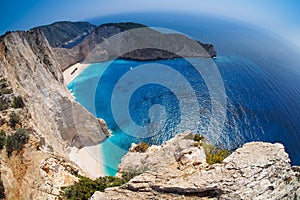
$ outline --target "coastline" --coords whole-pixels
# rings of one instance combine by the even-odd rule
[[[106,174],[103,151],[101,144],[97,144],[99,145],[91,146],[87,146],[81,149],[73,148],[70,149],[69,156],[70,160],[75,163],[81,168],[84,173],[84,174],[93,179],[97,178],[101,176],[105,176]],[[86,165],[87,162],[90,165]]]
[[[104,161],[103,148],[100,143],[99,145],[91,146],[87,146],[81,149],[71,148],[71,150],[69,153],[70,160],[77,164],[83,170],[84,174],[88,175],[90,178],[94,179],[106,175],[106,171]],[[64,81],[66,85],[68,85],[83,71],[91,64],[83,63],[77,63],[64,70],[63,73]],[[90,163],[87,167],[86,163]]]
[[[83,71],[91,64],[83,63],[77,63],[69,67],[65,70],[63,72],[64,81],[67,86],[72,80],[73,80]]]

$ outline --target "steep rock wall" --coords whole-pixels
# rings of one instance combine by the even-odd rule
[[[44,149],[55,153],[68,159],[70,147],[77,149],[81,149],[85,146],[92,146],[97,144],[106,138],[106,136],[102,129],[98,120],[80,105],[76,103],[64,84],[62,73],[60,66],[56,61],[56,56],[53,52],[47,41],[39,30],[34,30],[27,32],[15,32],[6,34],[0,38],[0,72],[5,78],[9,80],[15,93],[20,95],[24,98],[26,106],[31,114],[31,121],[32,126],[44,141]]]

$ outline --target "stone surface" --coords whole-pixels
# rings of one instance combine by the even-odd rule
[[[175,169],[180,166],[185,165],[196,163],[201,165],[201,163],[206,164],[206,157],[204,151],[194,145],[196,143],[192,140],[188,139],[184,139],[185,136],[192,133],[188,132],[186,134],[180,135],[176,135],[176,137],[168,141],[165,145],[161,146],[153,146],[149,147],[145,153],[131,152],[127,153],[122,159],[121,163],[118,168],[118,173],[135,170],[138,172],[151,171],[160,171],[169,170],[170,168]]]
[[[0,164],[1,179],[3,182],[5,187],[6,199],[19,199],[23,200],[32,199],[57,199],[60,192],[60,188],[74,183],[78,179],[74,174],[80,173],[80,169],[73,164],[67,162],[62,158],[47,152],[37,150],[40,142],[32,136],[26,146],[19,155],[13,155],[9,158],[7,158],[5,150],[1,153]]]
[[[112,23],[99,26],[79,44],[70,49],[62,48],[55,48],[54,50],[57,55],[57,60],[60,64],[63,70],[72,65],[78,62],[85,62],[90,63],[106,61],[110,59],[120,58],[140,60],[144,60],[167,59],[181,57],[206,57],[208,58],[217,56],[216,50],[212,44],[205,44],[191,39],[181,34],[163,34],[141,24],[133,23]]]
[[[1,95],[0,103],[11,104],[13,96],[21,95],[26,107],[22,110],[9,108],[4,111],[0,112],[1,122],[1,129],[10,134],[14,131],[8,126],[9,115],[12,111],[20,116],[20,126],[29,130],[31,139],[35,138],[35,142],[27,144],[20,154],[7,158],[5,150],[0,151],[1,157],[0,172],[2,180],[4,184],[7,199],[57,199],[61,187],[72,184],[77,179],[74,175],[74,171],[87,176],[93,177],[102,175],[103,171],[99,166],[100,157],[95,158],[101,151],[97,151],[95,156],[90,149],[88,153],[84,154],[84,163],[81,158],[83,152],[87,148],[93,147],[106,138],[107,128],[104,120],[98,119],[93,116],[80,105],[76,103],[70,93],[65,86],[60,65],[56,60],[56,56],[40,29],[34,29],[27,32],[20,31],[6,34],[0,37],[0,77],[6,79],[9,87],[13,90],[12,94]],[[70,162],[75,157],[79,162],[75,163]],[[94,169],[90,171],[92,162]]]
[[[101,125],[97,119],[80,105],[76,103],[64,84],[62,73],[60,66],[56,61],[56,56],[49,45],[42,33],[38,29],[27,32],[20,31],[6,34],[0,38],[0,73],[5,79],[9,80],[14,93],[23,97],[27,109],[31,116],[29,120],[30,126],[35,130],[34,133],[43,140],[41,148],[48,151],[52,151],[68,160],[69,158],[70,147],[79,149],[85,146],[92,146],[97,144],[106,138],[106,136]]]
[[[145,172],[140,175],[133,178],[126,184],[120,187],[106,189],[105,192],[96,192],[92,199],[96,200],[111,199],[217,199],[299,199],[300,195],[300,167],[291,167],[289,158],[282,144],[274,144],[259,142],[248,143],[234,152],[220,164],[210,165],[203,163],[204,159],[204,153],[202,148],[195,147],[192,140],[184,139],[189,133],[177,136],[161,147],[154,150],[150,147],[148,151],[144,153],[129,152],[123,159],[119,167],[119,173],[129,170],[142,168],[148,168]]]
[[[75,22],[63,21],[61,22],[56,22],[52,24],[44,26],[40,26],[33,29],[31,30],[37,30],[41,31],[46,38],[51,47],[55,47],[70,48],[77,45],[79,43],[97,27],[87,22]]]

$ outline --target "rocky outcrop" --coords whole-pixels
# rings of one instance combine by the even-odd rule
[[[0,152],[0,168],[1,180],[4,186],[7,199],[57,199],[61,186],[66,186],[72,184],[76,179],[76,173],[92,177],[102,175],[98,160],[94,158],[101,152],[93,154],[89,149],[88,153],[84,153],[84,161],[79,157],[90,148],[96,148],[98,143],[107,137],[103,131],[108,131],[104,121],[96,118],[87,111],[80,105],[75,102],[64,84],[62,73],[59,65],[55,59],[55,55],[44,36],[39,30],[32,30],[28,32],[17,32],[9,33],[0,38],[0,68],[1,80],[8,80],[8,82],[1,81],[1,93],[0,101],[1,105],[11,105],[14,96],[19,95],[23,98],[25,105],[25,109],[14,109],[1,106],[4,111],[0,112],[0,126],[7,134],[11,134],[12,130],[7,124],[9,121],[9,113],[14,112],[20,117],[20,124],[25,130],[29,131],[31,140],[22,151],[20,155],[14,155],[8,158],[5,151]],[[89,170],[92,162],[94,166],[94,170]],[[87,160],[91,162],[83,162]]]
[[[158,146],[154,145],[149,147],[145,153],[141,153],[133,151],[135,144],[132,144],[131,151],[124,156],[118,168],[119,174],[133,170],[138,172],[153,171],[160,171],[165,170],[170,168],[176,169],[181,166],[189,164],[206,164],[206,157],[203,149],[195,146],[195,142],[190,139],[184,139],[184,137],[190,133],[182,135],[176,135],[176,137],[170,140],[163,146]]]
[[[6,153],[3,149],[0,160],[1,164],[0,165],[1,179],[5,187],[6,199],[50,199],[57,199],[60,193],[60,188],[74,183],[77,179],[76,175],[81,171],[76,165],[66,162],[60,157],[54,155],[47,152],[38,150],[40,142],[39,139],[31,135],[29,142],[25,146],[25,147],[20,154],[13,154],[9,159],[6,155]]]
[[[92,146],[97,144],[107,137],[103,132],[101,125],[96,118],[87,111],[80,105],[76,103],[64,84],[62,72],[58,63],[57,63],[55,55],[44,36],[39,30],[32,30],[28,32],[20,31],[6,34],[0,38],[0,72],[11,84],[14,93],[22,96],[30,114],[31,114],[30,123],[35,132],[44,142],[42,148],[48,151],[52,151],[68,160],[71,147],[79,149],[85,146]]]
[[[30,120],[31,116],[26,107],[22,104],[20,104],[22,98],[14,95],[9,82],[0,75],[0,103],[1,107],[0,112],[0,131],[1,129],[0,144],[0,199],[4,198],[8,199],[57,199],[60,192],[60,188],[74,183],[77,179],[76,174],[85,174],[76,165],[69,162],[53,153],[41,150],[41,146],[45,145],[43,138],[37,136],[36,129],[33,128]],[[19,137],[9,137],[16,134],[18,128],[20,128],[30,136],[29,139],[20,151],[15,150],[17,142],[20,146],[20,141],[25,141]],[[12,124],[12,116],[16,116],[13,119],[15,125]],[[19,99],[19,103],[16,103],[16,99]],[[4,138],[6,142],[3,141]]]
[[[57,59],[63,70],[75,63],[84,61],[89,63],[106,61],[110,59],[121,58],[127,59],[144,60],[169,59],[180,57],[216,57],[216,50],[212,44],[205,44],[191,39],[186,36],[179,34],[164,34],[147,27],[145,25],[134,23],[111,23],[109,24],[105,24],[98,27],[79,44],[71,49],[59,48],[55,48],[54,50],[57,54]]]
[[[186,138],[191,133],[186,133],[177,136],[161,147],[151,147],[144,153],[129,152],[123,159],[119,167],[119,172],[121,173],[127,170],[133,170],[137,169],[146,171],[140,175],[132,179],[126,184],[120,187],[106,189],[105,192],[97,192],[93,195],[92,199],[154,199],[261,199],[298,199],[300,196],[300,167],[291,167],[289,158],[282,145],[278,143],[274,144],[259,142],[248,143],[234,152],[220,164],[208,165],[205,161],[205,155],[202,148],[195,147],[194,141]]]

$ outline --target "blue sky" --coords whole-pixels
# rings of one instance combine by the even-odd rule
[[[277,34],[292,42],[300,48],[300,0],[209,0],[153,0],[149,1],[135,0],[45,0],[2,0],[0,18],[1,22],[0,27],[0,34],[4,33],[8,30],[26,30],[35,26],[47,24],[57,21],[65,20],[78,21],[107,15],[133,12],[154,11],[167,11],[209,14],[222,16],[240,20],[249,23],[260,26]]]

